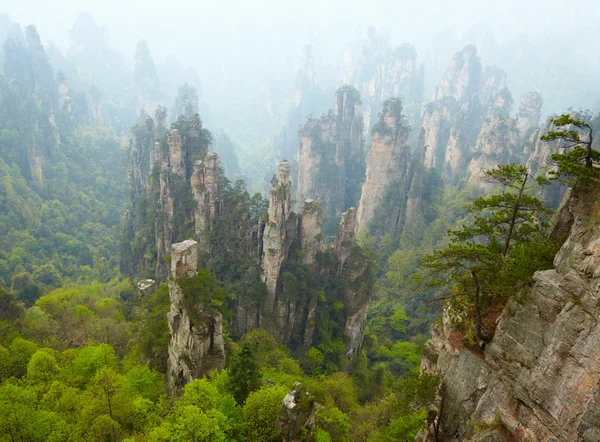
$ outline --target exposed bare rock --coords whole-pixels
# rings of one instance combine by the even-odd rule
[[[185,177],[185,166],[184,162],[185,158],[182,149],[182,138],[177,129],[172,129],[169,134],[167,142],[168,146],[170,172],[183,178]]]
[[[373,290],[374,278],[370,262],[361,248],[355,241],[356,219],[356,211],[352,208],[342,214],[342,218],[338,228],[337,236],[332,239],[334,250],[338,258],[338,275],[342,277],[344,285],[345,333],[346,337],[345,348],[345,355],[348,360],[353,360],[359,355],[362,348],[367,313]]]
[[[212,370],[225,368],[225,354],[224,341],[222,333],[223,323],[223,318],[220,312],[200,301],[196,303],[186,302],[178,280],[183,277],[193,277],[197,272],[197,242],[192,240],[187,240],[181,243],[173,244],[171,248],[171,261],[170,278],[168,283],[171,306],[167,316],[170,333],[170,337],[168,350],[169,356],[167,374],[167,384],[171,393],[197,378],[207,376]]]
[[[446,155],[445,151],[449,139],[451,127],[451,121],[453,113],[452,107],[452,103],[447,100],[441,100],[436,102],[431,102],[426,104],[423,116],[422,130],[424,154],[423,159],[423,164],[427,169],[442,168],[445,160],[444,159]]]
[[[301,247],[304,253],[304,262],[309,266],[314,268],[317,263],[317,255],[321,252],[323,245],[323,234],[322,230],[323,220],[320,205],[316,202],[307,198],[304,203],[302,211],[299,220],[298,233]]]
[[[156,284],[154,280],[150,279],[143,279],[145,280],[140,280],[137,284],[138,292],[142,297],[154,291],[156,287]]]
[[[197,91],[194,85],[186,83],[178,88],[177,96],[175,100],[175,107],[173,115],[175,121],[180,116],[187,118],[191,118],[198,113],[199,99]]]
[[[510,300],[499,319],[495,335],[485,349],[484,358],[478,357],[465,348],[458,348],[451,344],[449,323],[433,327],[428,354],[436,354],[435,359],[429,356],[424,359],[422,368],[440,374],[443,382],[443,406],[439,414],[439,435],[436,440],[431,433],[428,440],[457,441],[461,440],[596,441],[600,432],[600,324],[597,319],[599,315],[600,261],[600,221],[598,204],[600,189],[579,187],[572,190],[559,212],[558,230],[570,227],[570,233],[555,258],[554,269],[537,272],[534,276],[534,285],[521,301]]]
[[[522,97],[519,106],[517,113],[519,137],[523,138],[530,134],[531,130],[537,127],[540,119],[542,104],[543,106],[543,100],[540,94],[536,92],[529,92]]]
[[[507,73],[503,70],[494,66],[490,66],[485,69],[481,86],[480,97],[482,101],[486,101],[494,96],[503,89],[506,88],[507,80]]]
[[[495,116],[490,120],[483,123],[480,134],[478,138],[473,157],[468,167],[467,175],[471,181],[476,182],[482,176],[483,172],[500,164],[509,164],[516,150],[518,139],[518,130],[516,124],[516,120],[510,117]]]
[[[163,152],[160,161],[158,209],[162,216],[156,219],[155,236],[157,257],[156,268],[156,280],[163,281],[168,277],[168,267],[166,262],[166,258],[169,253],[173,241],[174,231],[174,203],[173,196],[171,192],[171,170],[169,164],[169,159],[168,152]]]
[[[408,110],[408,119],[412,124],[418,120],[423,91],[423,66],[417,66],[417,54],[413,46],[407,44],[403,44],[394,49],[388,45],[388,41],[376,32],[371,32],[366,43],[354,57],[351,52],[345,53],[343,61],[345,65],[343,72],[344,83],[353,85],[360,91],[363,103],[363,112],[366,131],[378,122],[378,112],[385,101],[393,97],[401,98]]]
[[[31,139],[27,145],[27,156],[29,167],[31,179],[34,188],[39,191],[43,190],[43,173],[42,164],[43,160],[41,150],[36,141],[35,137],[31,137]],[[37,122],[33,125],[36,130],[38,125]]]
[[[291,211],[291,192],[290,167],[288,163],[284,161],[278,167],[276,182],[272,188],[268,212],[269,218],[263,234],[263,256],[262,263],[263,279],[267,287],[267,296],[265,307],[265,312],[272,312],[275,305],[277,288],[282,263],[287,257],[291,243],[292,236],[296,229],[296,220]]]
[[[211,225],[215,217],[219,212],[219,158],[217,152],[209,152],[204,160],[195,163],[191,179],[192,194],[195,202],[194,218],[195,224],[195,237],[198,242],[200,253],[209,251]]]
[[[491,97],[488,102],[486,113],[486,118],[492,118],[498,116],[505,117],[509,116],[512,108],[513,100],[512,96],[510,92],[507,88],[503,88]]]
[[[282,433],[282,440],[285,442],[310,442],[315,440],[314,435],[315,422],[318,405],[315,401],[314,397],[307,392],[305,386],[298,382],[295,382],[292,390],[283,398],[279,423]]]
[[[369,231],[369,225],[376,214],[383,215],[387,208],[383,206],[390,192],[400,192],[401,186],[406,182],[409,163],[410,148],[408,144],[409,127],[404,120],[402,112],[402,102],[398,99],[394,98],[386,101],[381,112],[379,122],[372,131],[371,146],[367,154],[366,167],[366,178],[363,184],[357,215],[357,237]],[[397,226],[393,225],[394,220],[398,220],[400,214],[394,213],[383,221],[387,228],[382,230],[391,230],[393,234]],[[397,204],[394,209],[399,210],[401,205]]]
[[[352,87],[346,86],[339,89],[336,95],[335,109],[318,119],[310,119],[299,131],[299,143],[298,184],[296,194],[296,201],[316,200],[322,205],[324,217],[329,220],[325,227],[325,231],[332,231],[335,220],[339,218],[344,208],[358,201],[359,183],[364,175],[363,131],[360,96],[357,90]]]
[[[475,46],[469,45],[456,54],[435,92],[433,99],[439,100],[450,97],[457,101],[462,101],[470,98],[479,92],[481,81],[481,64]]]

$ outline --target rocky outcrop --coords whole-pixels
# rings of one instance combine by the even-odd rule
[[[262,267],[263,277],[267,290],[267,298],[265,304],[265,311],[274,313],[276,300],[277,290],[281,267],[288,254],[296,227],[296,219],[291,210],[292,199],[291,194],[290,167],[288,163],[284,161],[278,165],[276,181],[271,191],[268,213],[269,218],[263,234],[263,250]]]
[[[208,253],[210,244],[210,234],[212,223],[220,208],[219,199],[219,155],[215,152],[208,152],[205,160],[196,162],[190,179],[193,198],[195,202],[194,218],[195,224],[195,237],[198,243],[200,253]]]
[[[261,319],[261,325],[277,337],[281,339],[284,322],[284,318],[281,311],[277,307],[277,291],[281,267],[288,255],[293,238],[296,232],[296,218],[292,211],[292,184],[290,180],[290,165],[284,160],[277,168],[277,178],[271,190],[271,197],[269,201],[269,218],[263,234],[262,277],[267,289],[267,295],[264,305],[264,313]]]
[[[501,84],[504,78],[500,70],[487,68],[482,88],[482,71],[480,61],[473,46],[467,46],[456,54],[440,83],[436,89],[431,102],[425,105],[422,119],[423,141],[424,150],[423,163],[427,169],[436,168],[446,180],[452,180],[459,171],[463,170],[468,161],[470,150],[476,139],[482,115],[481,104],[482,96],[486,101],[489,94]]]
[[[374,280],[374,276],[371,263],[360,246],[356,242],[355,238],[356,224],[356,211],[352,208],[343,213],[338,228],[337,235],[332,239],[333,247],[338,259],[338,276],[342,278],[344,286],[345,336],[345,355],[348,360],[353,360],[359,355],[362,348],[368,308],[372,295]]]
[[[192,240],[187,240],[181,243],[173,244],[171,248],[171,259],[170,278],[168,283],[171,306],[167,316],[170,335],[168,350],[167,386],[172,394],[184,385],[198,378],[206,376],[214,369],[222,369],[225,365],[225,351],[223,335],[223,315],[210,306],[193,298],[194,294],[184,295],[178,280],[195,276],[197,272],[197,243]],[[188,296],[192,297],[191,301]]]
[[[187,118],[191,118],[198,113],[199,99],[197,91],[194,85],[186,83],[179,87],[175,100],[173,116],[175,120],[180,116]]]
[[[313,396],[309,394],[301,383],[296,382],[290,392],[284,397],[280,414],[279,423],[282,434],[282,440],[285,442],[309,442],[315,440],[314,434],[316,414],[318,406]]]
[[[537,128],[540,119],[543,100],[540,94],[536,92],[529,92],[522,97],[519,106],[517,113],[517,125],[519,133],[519,138],[523,139],[529,135],[531,130]]]
[[[312,268],[316,268],[318,254],[322,251],[323,245],[323,234],[322,230],[323,220],[322,213],[319,203],[313,200],[307,199],[304,203],[298,224],[298,234],[300,242],[300,246],[304,253],[303,259],[305,264]]]
[[[432,339],[428,344],[428,356],[423,359],[422,369],[440,374],[442,381],[442,397],[429,436],[423,434],[421,440],[454,441],[464,440],[527,441],[597,441],[600,437],[600,324],[597,319],[599,315],[600,261],[600,222],[598,202],[600,190],[578,187],[569,192],[557,216],[556,230],[571,232],[554,259],[554,269],[536,272],[532,288],[518,300],[510,300],[498,320],[495,335],[480,357],[454,343],[450,325],[447,320],[432,329]],[[437,440],[433,435],[435,425],[439,428]]]
[[[355,88],[346,85],[337,91],[335,109],[318,119],[310,119],[298,132],[299,142],[298,181],[296,195],[296,201],[304,201],[308,199],[318,200],[323,209],[323,215],[328,220],[324,229],[327,233],[332,233],[335,221],[340,217],[343,209],[357,203],[359,196],[359,184],[364,176],[363,125],[360,96]]]
[[[150,279],[143,279],[145,280],[140,280],[137,284],[138,292],[140,296],[141,297],[145,296],[151,293],[155,290],[156,286],[156,284],[154,280]]]
[[[499,164],[508,164],[523,156],[517,151],[519,134],[516,119],[509,116],[512,99],[509,92],[505,89],[495,95],[490,102],[486,119],[481,126],[480,132],[467,171],[467,178],[474,183],[478,183],[483,173]]]
[[[410,128],[406,123],[402,110],[402,102],[396,98],[386,101],[380,115],[379,123],[373,128],[371,139],[371,145],[367,154],[366,165],[366,178],[363,184],[357,215],[357,233],[358,237],[369,231],[369,225],[376,215],[380,218],[390,218],[380,220],[384,226],[383,230],[394,234],[399,216],[400,204],[394,204],[394,213],[388,214],[386,205],[389,205],[390,201],[401,197],[402,188],[406,185],[409,165],[410,148],[408,144],[408,136],[410,132]]]
[[[474,96],[479,92],[482,74],[481,69],[481,63],[474,46],[468,45],[455,55],[449,67],[434,93],[433,100],[441,100],[445,98],[451,98],[457,101],[462,101],[467,100]]]
[[[160,153],[159,171],[159,183],[158,210],[161,216],[156,219],[155,225],[156,263],[156,280],[163,281],[168,277],[168,265],[166,258],[169,253],[174,236],[174,200],[172,192],[171,180],[172,178],[169,162],[170,156],[168,151]]]
[[[345,67],[342,73],[343,81],[356,87],[360,92],[363,103],[363,113],[366,131],[378,122],[378,113],[385,101],[393,97],[399,97],[403,102],[407,111],[407,118],[411,124],[415,123],[419,116],[423,90],[424,70],[423,65],[418,66],[416,49],[408,44],[403,44],[395,48],[390,47],[388,41],[372,28],[364,45],[354,51],[348,51],[344,56],[343,63]]]

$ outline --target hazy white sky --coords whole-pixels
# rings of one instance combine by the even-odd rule
[[[388,31],[392,45],[408,42],[415,46],[421,60],[427,60],[427,55],[445,43],[444,39],[433,39],[450,28],[458,35],[467,33],[472,26],[483,23],[491,30],[496,41],[503,44],[534,40],[567,42],[577,36],[577,59],[581,60],[581,69],[597,69],[600,48],[596,30],[600,21],[598,0],[439,0],[202,0],[193,1],[171,0],[0,0],[0,10],[22,25],[36,24],[43,41],[52,40],[64,49],[68,46],[68,33],[76,17],[83,12],[89,13],[99,26],[109,28],[111,45],[121,52],[130,65],[138,39],[146,39],[155,60],[160,63],[170,54],[175,55],[180,64],[194,68],[205,85],[217,81],[220,75],[239,75],[244,81],[258,83],[263,78],[293,78],[300,58],[300,47],[308,42],[316,43],[321,64],[337,64],[344,46],[364,35],[369,24]],[[495,63],[499,60],[489,60],[483,55],[483,64]],[[595,58],[592,62],[583,55],[592,53]],[[449,47],[444,50],[455,51],[459,47]]]
[[[418,46],[423,44],[443,29],[453,26],[464,31],[477,22],[486,22],[499,40],[510,40],[522,34],[534,37],[549,31],[575,30],[590,31],[597,25],[600,15],[597,0],[558,1],[546,0],[416,0],[412,1],[392,0],[205,0],[192,1],[172,0],[51,0],[0,0],[0,9],[22,25],[36,24],[43,39],[51,39],[64,48],[68,40],[68,31],[79,13],[89,12],[97,23],[110,28],[111,42],[126,55],[132,53],[136,43],[141,38],[147,39],[156,58],[164,58],[171,52],[185,51],[189,48],[219,50],[226,56],[240,48],[254,47],[275,50],[318,37],[326,52],[328,45],[334,47],[351,40],[355,32],[370,25],[388,28],[393,42],[409,41]]]

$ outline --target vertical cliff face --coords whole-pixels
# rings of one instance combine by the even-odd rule
[[[394,213],[387,214],[385,204],[387,199],[401,198],[400,194],[408,179],[408,175],[410,148],[408,144],[408,137],[410,130],[402,113],[402,102],[398,99],[393,98],[386,102],[380,114],[379,122],[373,129],[371,139],[371,145],[367,154],[366,167],[366,177],[362,187],[361,196],[357,214],[357,237],[369,231],[369,225],[377,213],[380,222],[382,226],[379,233],[395,233],[399,219],[400,204],[394,206]],[[391,191],[395,195],[390,195]]]
[[[325,231],[332,232],[334,220],[339,218],[343,209],[356,203],[359,197],[360,183],[364,176],[363,125],[360,96],[357,90],[352,87],[346,86],[338,90],[336,94],[335,110],[330,112],[318,119],[311,119],[301,128],[298,135],[299,143],[298,184],[296,194],[296,201],[311,199],[319,201],[322,205],[324,217],[329,220],[325,227]]]
[[[486,118],[482,124],[472,157],[467,170],[467,178],[474,183],[477,183],[485,170],[490,169],[500,164],[507,164],[523,156],[518,151],[518,133],[517,120],[509,116],[510,109],[512,104],[512,99],[508,90],[504,89],[490,99]]]
[[[208,253],[210,244],[210,234],[212,222],[220,210],[219,193],[219,158],[217,152],[209,152],[204,161],[197,161],[194,165],[193,173],[190,180],[192,189],[192,193],[195,204],[194,216],[195,228],[195,237],[198,243],[200,253]]]
[[[529,92],[522,97],[519,106],[517,113],[517,124],[519,132],[519,138],[523,139],[531,135],[531,130],[537,127],[540,119],[543,100],[540,94],[536,92]]]
[[[267,298],[265,304],[265,313],[274,312],[276,302],[277,288],[282,264],[286,258],[296,229],[296,219],[291,210],[291,192],[290,167],[288,163],[284,161],[278,167],[276,180],[271,191],[268,213],[269,218],[264,230],[263,239],[263,254],[262,265],[263,277],[267,290]]]
[[[319,204],[313,200],[307,199],[304,203],[298,224],[298,234],[301,248],[304,253],[303,261],[311,268],[315,268],[317,261],[317,256],[321,251],[323,247],[323,236],[322,229],[323,221],[322,212]]]
[[[367,315],[373,289],[374,279],[370,261],[356,242],[355,235],[357,219],[355,210],[352,208],[342,214],[341,220],[338,226],[337,234],[333,239],[333,247],[338,259],[338,276],[342,278],[344,286],[345,336],[345,355],[348,360],[354,360],[361,352]]]
[[[481,97],[485,97],[497,88],[503,77],[501,70],[488,69],[483,77],[480,61],[473,46],[467,46],[456,54],[440,83],[436,89],[432,101],[425,106],[422,119],[423,141],[424,148],[423,163],[427,169],[436,168],[446,180],[451,180],[465,166],[469,153],[470,146],[474,144],[477,135],[481,117]]]
[[[343,82],[354,86],[360,91],[363,102],[363,112],[365,123],[365,129],[367,130],[377,123],[379,111],[386,100],[395,97],[402,99],[408,110],[408,116],[409,122],[414,123],[417,119],[423,92],[423,66],[418,67],[417,60],[417,54],[413,46],[407,44],[403,44],[394,49],[389,46],[387,41],[375,32],[371,32],[367,40],[358,53],[354,54],[350,51],[345,54],[343,62],[345,66],[342,73]]]
[[[166,122],[166,109],[163,107],[159,107],[154,114],[154,118],[148,115],[142,115],[141,120],[134,129],[130,142],[130,154],[128,168],[129,172],[130,190],[136,198],[147,195],[151,173],[155,162],[159,160],[159,150],[156,145],[158,141],[167,133]]]
[[[481,69],[481,64],[475,47],[470,45],[455,55],[450,65],[440,83],[435,91],[433,100],[441,100],[448,97],[458,101],[468,100],[479,92],[482,74]]]
[[[193,277],[197,272],[197,243],[192,240],[187,240],[181,243],[173,244],[171,248],[171,259],[170,278],[168,283],[171,306],[167,315],[170,334],[168,351],[169,355],[167,373],[167,383],[169,390],[173,392],[197,378],[207,376],[212,370],[225,368],[225,354],[224,341],[222,333],[223,319],[222,314],[200,301],[196,303],[185,302],[185,296],[181,287],[178,282],[179,278]]]
[[[198,113],[199,99],[197,91],[194,85],[186,83],[179,87],[175,100],[173,116],[175,120],[180,116],[187,118],[191,118]]]
[[[569,231],[568,237],[554,259],[554,269],[537,272],[534,276],[534,284],[521,301],[510,300],[499,319],[494,337],[486,347],[483,357],[476,356],[465,348],[452,344],[450,324],[446,321],[433,328],[428,354],[436,354],[423,359],[422,370],[438,373],[442,379],[442,400],[438,405],[436,423],[432,422],[429,435],[421,440],[457,441],[462,440],[594,441],[600,439],[600,329],[599,322],[600,252],[599,191],[595,188],[578,187],[569,192],[557,214],[556,236]],[[434,426],[438,426],[438,438],[433,437]]]

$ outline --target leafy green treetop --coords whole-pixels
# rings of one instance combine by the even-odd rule
[[[502,287],[508,285],[506,279],[512,277],[502,271],[510,261],[511,248],[519,244],[541,241],[548,225],[547,220],[551,212],[541,200],[527,193],[535,183],[542,185],[550,183],[546,178],[534,178],[525,166],[512,164],[499,166],[485,172],[484,181],[498,184],[502,187],[499,193],[477,198],[468,207],[468,211],[475,214],[472,225],[463,225],[461,229],[449,231],[450,243],[447,247],[425,256],[422,260],[422,265],[428,278],[428,286],[450,286],[450,293],[439,298],[466,301],[472,305],[476,336],[479,341],[486,341],[488,337],[483,330],[481,296],[491,297],[497,292],[502,292]],[[514,287],[514,280],[509,283]]]
[[[557,163],[558,171],[553,173],[559,177],[564,175],[570,180],[575,180],[580,178],[587,182],[599,182],[598,171],[600,168],[600,152],[593,148],[593,127],[587,122],[582,119],[575,118],[569,114],[564,114],[559,117],[552,119],[552,123],[561,130],[550,131],[545,135],[541,137],[542,140],[549,141],[561,141],[565,144],[561,147],[565,153],[556,153],[552,154],[552,159]]]

